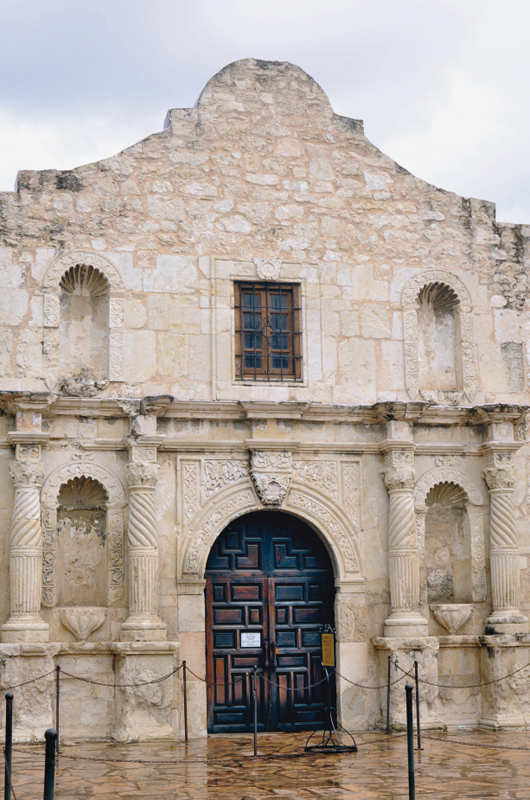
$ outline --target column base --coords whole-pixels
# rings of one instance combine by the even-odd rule
[[[157,615],[151,614],[145,614],[131,616],[121,625],[120,634],[120,640],[123,642],[165,642],[167,638],[167,627],[165,623],[161,621]]]
[[[2,642],[7,643],[19,643],[24,642],[45,643],[49,642],[49,625],[43,621],[38,613],[21,613],[19,614],[12,614],[8,620],[2,627]]]
[[[428,636],[428,620],[423,617],[418,611],[399,610],[391,613],[384,624],[384,637],[405,637]]]
[[[529,620],[517,609],[507,609],[494,612],[486,619],[486,635],[505,634],[528,633],[530,626]]]

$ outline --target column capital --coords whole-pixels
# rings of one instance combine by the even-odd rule
[[[415,482],[414,455],[411,449],[404,450],[396,448],[386,449],[384,456],[384,469],[383,474],[385,483],[389,491],[404,490],[413,492]]]
[[[9,470],[16,489],[29,488],[37,490],[41,487],[44,480],[45,473],[44,466],[40,460],[17,460],[11,462],[9,466]]]
[[[155,488],[159,477],[160,467],[157,463],[145,463],[133,461],[126,466],[126,476],[129,489],[138,488]]]
[[[515,483],[515,467],[508,465],[504,466],[494,467],[484,469],[482,473],[490,491],[499,490],[512,490]]]

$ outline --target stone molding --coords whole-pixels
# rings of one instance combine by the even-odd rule
[[[429,269],[416,274],[408,280],[403,289],[402,298],[405,360],[405,375],[407,392],[412,399],[418,399],[420,395],[420,384],[418,346],[417,297],[422,288],[432,283],[441,283],[450,287],[459,296],[460,304],[457,309],[460,322],[460,347],[462,370],[462,385],[460,389],[471,402],[477,391],[477,368],[472,313],[473,306],[470,293],[462,280],[453,273],[445,270]],[[454,402],[454,395],[458,395],[459,391],[448,392]]]
[[[478,506],[484,505],[485,501],[481,490],[468,475],[461,471],[450,467],[437,467],[428,471],[421,476],[416,483],[414,490],[414,499],[415,505],[425,505],[426,499],[430,490],[440,483],[453,483],[461,487],[465,491],[469,503]]]
[[[343,578],[349,574],[361,574],[361,561],[357,533],[351,527],[343,511],[325,495],[295,483],[282,509],[301,518],[320,534],[330,551],[337,579]],[[253,489],[249,485],[231,487],[215,495],[203,507],[194,525],[190,526],[183,549],[182,574],[186,579],[194,576],[198,579],[203,577],[208,555],[215,540],[225,527],[236,518],[252,511],[263,510],[263,504],[259,502]]]
[[[76,462],[65,464],[55,470],[46,477],[41,492],[42,514],[43,556],[42,579],[42,606],[53,608],[56,604],[56,561],[57,539],[57,500],[60,486],[77,477],[87,477],[95,479],[103,485],[108,494],[107,513],[108,581],[108,606],[121,606],[124,601],[124,528],[123,511],[126,501],[125,491],[119,478],[107,468],[87,460],[81,460]]]

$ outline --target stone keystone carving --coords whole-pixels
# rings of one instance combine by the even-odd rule
[[[288,451],[252,451],[250,472],[258,495],[263,505],[280,506],[290,488],[292,480],[292,454]]]

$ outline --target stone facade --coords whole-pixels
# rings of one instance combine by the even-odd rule
[[[304,519],[324,540],[335,568],[338,669],[346,679],[384,683],[389,653],[406,670],[416,657],[427,680],[458,686],[492,680],[530,662],[530,449],[527,436],[530,227],[497,223],[493,204],[442,191],[411,175],[365,139],[362,122],[335,115],[322,89],[292,64],[247,60],[231,64],[210,80],[193,109],[170,110],[163,130],[109,159],[68,171],[19,172],[16,192],[0,194],[0,421],[2,686],[15,684],[61,665],[64,670],[105,683],[146,682],[168,674],[183,658],[199,677],[205,670],[204,571],[211,545],[228,523],[246,512],[274,508]],[[127,739],[182,735],[181,684],[178,677],[137,690],[65,682],[62,727],[66,735]],[[293,284],[300,294],[300,374],[285,380],[257,380],[237,374],[235,282]],[[432,725],[524,726],[530,717],[528,672],[505,682],[457,691],[429,686],[423,699],[425,719]],[[16,705],[18,737],[31,739],[52,722],[53,677],[27,688]],[[381,718],[385,697],[339,680],[339,710],[345,727],[372,728]],[[205,684],[191,675],[188,685],[192,735],[206,733]],[[392,720],[403,722],[403,702],[397,688]]]

